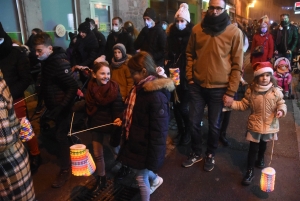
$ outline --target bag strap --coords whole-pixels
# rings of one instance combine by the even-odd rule
[[[263,44],[263,47],[268,39],[268,35],[267,35],[265,40]]]
[[[183,52],[181,52],[176,61],[175,63],[174,61],[174,65],[176,65],[179,60],[180,56],[181,58],[182,53]]]

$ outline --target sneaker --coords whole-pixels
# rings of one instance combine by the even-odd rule
[[[52,186],[52,188],[59,188],[63,186],[70,177],[71,175],[71,169],[66,169],[68,170],[61,170],[56,179],[53,183]]]
[[[213,170],[215,162],[214,157],[213,158],[212,154],[210,154],[206,156],[204,166],[204,170],[209,172],[209,171]]]
[[[150,194],[151,194],[163,183],[163,179],[159,176],[157,175],[156,179],[155,179],[150,187]]]
[[[189,167],[193,165],[195,163],[199,162],[203,159],[201,155],[199,156],[194,153],[191,153],[186,161],[185,160],[182,164],[183,167]]]
[[[132,170],[128,167],[123,165],[122,166],[119,170],[117,174],[116,178],[120,180],[127,176],[131,171]]]

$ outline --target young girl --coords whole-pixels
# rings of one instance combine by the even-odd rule
[[[110,64],[111,70],[111,75],[112,73],[111,79],[119,84],[122,97],[123,101],[124,101],[133,85],[133,81],[131,77],[129,69],[127,65],[128,60],[132,57],[131,56],[126,54],[126,49],[124,45],[120,43],[117,43],[117,44],[113,46],[114,57],[112,59],[111,66]]]
[[[250,143],[248,154],[248,168],[242,182],[243,185],[250,185],[250,184],[254,177],[254,165],[259,168],[264,168],[264,155],[266,148],[267,141],[273,140],[277,140],[277,133],[279,130],[279,123],[278,118],[285,116],[287,111],[287,107],[283,98],[282,89],[278,87],[276,80],[273,76],[273,70],[271,62],[258,62],[253,65],[254,73],[254,80],[250,87],[248,88],[242,101],[234,101],[231,107],[236,110],[245,110],[250,107],[251,113],[248,119],[248,130],[246,138]],[[257,161],[256,159],[257,153],[258,154]]]
[[[129,60],[128,65],[134,82],[134,86],[125,102],[126,107],[123,118],[123,132],[124,142],[119,153],[118,160],[123,164],[135,169],[137,169],[137,179],[143,201],[149,201],[151,192],[152,193],[162,184],[163,179],[154,173],[161,167],[165,157],[166,145],[166,140],[168,132],[169,116],[169,103],[170,91],[174,91],[175,87],[174,82],[168,78],[159,78],[156,72],[156,66],[151,56],[147,53],[142,51]]]
[[[110,80],[110,70],[108,62],[99,62],[94,65],[93,68],[92,78],[89,82],[85,98],[86,100],[86,110],[89,117],[88,123],[89,127],[94,127],[106,124],[113,122],[115,126],[121,126],[122,122],[121,120],[122,116],[123,108],[123,104],[118,84],[115,82]],[[92,190],[92,194],[97,194],[100,190],[106,186],[105,166],[104,161],[103,147],[103,143],[104,133],[111,133],[120,130],[111,126],[106,126],[93,130],[92,131],[92,141],[94,153],[97,172],[97,176],[96,183]],[[121,135],[121,132],[118,134]]]

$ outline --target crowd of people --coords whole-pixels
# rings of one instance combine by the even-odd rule
[[[226,130],[230,120],[230,111],[251,109],[248,124],[246,139],[250,141],[247,168],[242,184],[249,185],[254,177],[253,167],[264,168],[264,155],[268,141],[277,139],[279,128],[279,118],[285,116],[287,111],[284,98],[289,96],[291,64],[299,49],[299,33],[297,27],[289,22],[289,14],[282,14],[280,25],[271,27],[267,16],[262,17],[254,26],[246,28],[231,21],[226,9],[226,0],[210,0],[208,10],[201,23],[194,25],[191,20],[188,4],[182,3],[175,15],[173,23],[160,22],[153,8],[147,8],[142,17],[146,25],[139,33],[131,21],[124,22],[120,17],[113,17],[111,33],[106,37],[99,31],[93,19],[87,18],[78,26],[78,34],[70,33],[70,44],[67,50],[53,45],[51,36],[37,28],[32,30],[32,34],[27,42],[28,50],[15,45],[0,24],[0,100],[1,110],[6,111],[0,113],[0,178],[8,182],[0,183],[0,195],[8,200],[35,200],[31,175],[37,171],[41,163],[41,157],[36,136],[27,142],[29,150],[29,156],[18,136],[20,131],[20,119],[26,116],[26,103],[24,99],[24,91],[32,83],[30,69],[41,66],[41,72],[35,80],[38,94],[37,113],[45,105],[46,111],[43,115],[43,120],[51,120],[55,122],[55,136],[59,145],[60,171],[52,184],[53,189],[62,187],[71,176],[70,143],[67,136],[77,95],[84,99],[81,110],[86,114],[86,125],[90,128],[112,123],[110,126],[94,129],[88,133],[92,136],[93,154],[96,166],[96,181],[91,191],[95,197],[107,184],[103,145],[104,134],[110,134],[110,145],[117,159],[122,165],[117,177],[123,178],[133,169],[137,170],[136,178],[143,201],[150,200],[150,196],[163,182],[163,178],[156,174],[164,161],[170,114],[170,102],[172,102],[174,115],[179,130],[173,141],[174,145],[191,145],[191,151],[187,159],[181,165],[187,168],[204,159],[204,171],[213,171],[216,162],[215,155],[219,140],[226,146],[230,144],[226,137]],[[242,79],[244,54],[249,48],[251,62],[254,72],[254,80],[249,85],[242,100],[236,101],[236,95],[240,85],[248,84]],[[203,119],[205,107],[208,112],[208,139],[205,153],[203,149],[201,123]],[[19,163],[11,164],[12,158]],[[274,62],[275,55],[278,59]]]

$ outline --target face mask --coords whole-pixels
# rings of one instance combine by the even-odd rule
[[[119,27],[117,26],[113,26],[113,29],[111,29],[115,32],[118,32],[119,31]]]
[[[287,25],[289,23],[285,21],[281,21],[282,26],[283,25]]]
[[[267,28],[261,28],[261,32],[264,33],[268,32],[267,31]]]
[[[166,30],[167,26],[168,25],[164,24],[162,26],[163,30]]]
[[[4,38],[0,38],[0,45],[4,42]]]
[[[152,28],[153,27],[153,23],[152,22],[154,21],[150,20],[151,21],[146,20],[145,22],[145,26],[149,27],[147,28]]]
[[[49,56],[49,54],[48,56],[46,52],[41,56],[37,58],[37,59],[42,61],[47,59]]]
[[[182,30],[186,28],[186,24],[184,23],[176,23],[176,25],[177,29]]]

